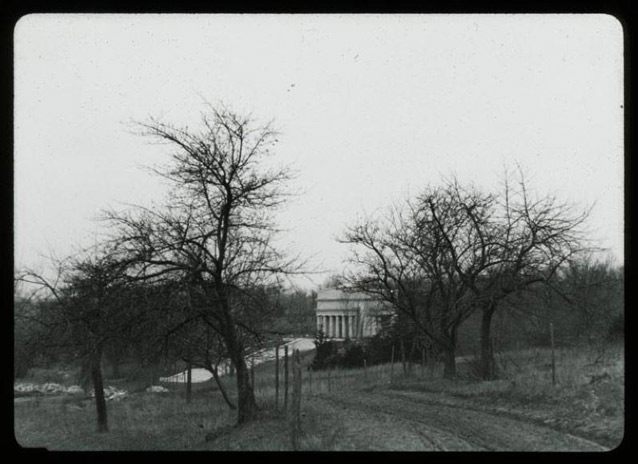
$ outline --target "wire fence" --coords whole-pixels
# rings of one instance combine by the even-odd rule
[[[272,403],[277,410],[287,411],[291,398],[291,393],[294,388],[292,381],[293,369],[296,365],[291,359],[299,353],[300,361],[298,366],[301,392],[302,397],[330,394],[334,392],[381,384],[390,384],[399,379],[433,377],[439,370],[434,364],[393,362],[369,366],[365,361],[364,367],[354,368],[332,368],[314,371],[306,358],[305,366],[301,359],[301,355],[296,349],[293,354],[285,352],[282,360],[276,359],[274,365],[260,367],[259,372],[255,373],[254,366],[251,375],[257,400],[263,403]]]

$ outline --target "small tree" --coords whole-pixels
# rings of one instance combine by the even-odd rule
[[[38,320],[42,327],[33,341],[41,350],[53,350],[70,353],[80,361],[81,370],[93,386],[97,415],[97,432],[108,432],[108,419],[104,391],[102,367],[103,356],[107,347],[121,342],[122,334],[126,332],[127,327],[135,323],[135,315],[131,309],[136,303],[127,296],[127,281],[125,277],[125,265],[115,259],[109,250],[102,250],[82,258],[72,259],[58,265],[57,279],[50,280],[35,272],[27,272],[21,277],[22,281],[37,286],[45,292],[44,299],[48,304],[39,306],[46,311],[29,316]]]

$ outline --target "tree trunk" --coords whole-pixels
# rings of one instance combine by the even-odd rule
[[[234,369],[236,375],[237,393],[237,409],[238,413],[237,424],[243,424],[252,420],[256,415],[258,409],[255,398],[253,387],[250,381],[250,372],[245,361],[243,345],[238,335],[237,329],[228,307],[228,302],[227,300],[222,303],[225,307],[225,319],[222,337],[231,362],[231,370]],[[223,294],[223,288],[217,292]]]
[[[403,373],[405,375],[407,375],[407,370],[406,357],[404,343],[403,339],[401,337],[400,341],[401,357],[401,358]]]
[[[108,432],[108,426],[106,402],[104,393],[103,382],[103,378],[101,368],[101,349],[98,349],[94,358],[91,362],[91,376],[93,385],[97,416],[97,430],[99,433]]]
[[[216,368],[209,364],[208,367],[209,371],[211,372],[216,383],[225,401],[231,410],[236,410],[237,407],[230,399],[225,388],[220,379]]]
[[[444,378],[449,379],[456,377],[457,373],[455,356],[456,354],[456,334],[457,327],[448,323],[447,318],[442,318],[441,323],[441,338],[438,343],[442,352],[444,368]]]
[[[411,376],[413,373],[413,362],[415,355],[417,342],[416,344],[417,339],[416,335],[416,333],[413,337],[412,343],[408,357],[408,372]]]
[[[481,331],[481,339],[480,337],[481,348],[480,353],[481,357],[480,362],[480,375],[483,380],[492,380],[496,378],[496,367],[492,348],[491,331],[491,326],[492,318],[496,308],[496,305],[489,305],[482,308]]]
[[[252,386],[250,382],[249,371],[242,355],[236,356],[234,364],[235,364],[238,396],[238,424],[246,423],[253,419],[257,411],[257,407]]]
[[[248,422],[253,419],[257,411],[257,406],[252,385],[250,381],[250,372],[244,358],[243,347],[237,336],[236,330],[232,321],[229,321],[225,336],[225,343],[228,350],[231,361],[231,365],[234,369],[236,374],[237,392],[238,424],[242,424]]]
[[[444,376],[444,378],[449,379],[456,377],[457,372],[456,368],[455,351],[455,344],[450,344],[443,349]]]

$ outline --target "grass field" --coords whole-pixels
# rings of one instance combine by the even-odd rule
[[[404,375],[401,364],[376,366],[365,369],[338,370],[311,373],[306,367],[311,361],[312,354],[304,355],[302,410],[304,414],[301,450],[340,450],[353,448],[339,434],[339,418],[324,416],[314,405],[313,398],[348,389],[360,389],[363,395],[367,387],[382,386],[398,390],[433,391],[470,401],[477,406],[518,414],[563,430],[576,432],[611,445],[617,444],[623,434],[624,416],[624,358],[622,348],[617,346],[602,356],[596,351],[569,349],[557,350],[556,385],[552,385],[549,350],[527,350],[499,355],[501,379],[487,383],[471,378],[472,359],[459,362],[459,380],[442,380],[439,366],[433,369],[415,366],[411,375]],[[275,407],[274,364],[255,366],[255,393],[261,410],[257,421],[240,428],[234,427],[236,412],[229,409],[212,381],[196,385],[190,405],[185,402],[184,386],[170,386],[171,393],[146,393],[139,383],[117,385],[133,392],[121,400],[108,403],[110,432],[102,434],[95,433],[95,410],[91,400],[68,397],[26,399],[15,403],[15,434],[17,442],[24,447],[42,447],[52,450],[196,450],[200,449],[257,450],[291,450],[286,418],[282,411],[284,403],[283,369],[280,375],[279,408]],[[225,379],[229,392],[234,395],[233,379]]]

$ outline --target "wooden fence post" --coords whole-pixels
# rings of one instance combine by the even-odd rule
[[[292,446],[295,451],[299,449],[299,439],[301,428],[301,413],[300,409],[301,401],[301,389],[302,377],[301,364],[299,350],[294,350],[293,355],[293,380],[292,399],[291,403],[292,409],[291,421],[292,441]]]
[[[421,349],[422,359],[422,370],[421,368],[422,377],[426,376],[425,375],[426,362],[425,353],[425,348],[422,347]]]
[[[275,383],[276,403],[276,409],[278,412],[279,400],[279,344],[276,345],[275,364]]]
[[[391,384],[393,382],[394,364],[395,353],[395,349],[394,345],[392,345],[391,354],[391,365],[390,380]]]
[[[284,349],[284,411],[287,412],[288,400],[289,373],[288,352],[288,346],[285,346]]]
[[[187,372],[186,393],[186,402],[189,403],[191,402],[192,394],[192,366],[190,362],[188,362],[187,365]]]
[[[551,353],[551,358],[552,380],[552,385],[555,386],[556,384],[556,373],[555,356],[554,333],[553,327],[553,323],[550,322],[549,327],[550,331]]]
[[[367,381],[367,361],[364,357],[363,364],[364,362],[364,381]]]
[[[255,358],[251,359],[251,366],[250,370],[251,380],[251,385],[254,393],[256,389],[255,382],[255,378],[254,363],[254,359]]]

